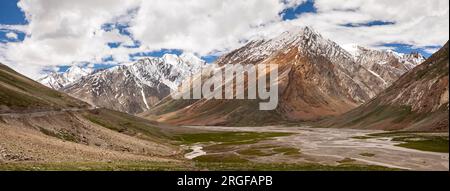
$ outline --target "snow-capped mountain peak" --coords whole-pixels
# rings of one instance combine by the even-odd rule
[[[343,48],[354,58],[356,58],[360,53],[360,51],[362,47],[357,44],[344,44],[346,45],[342,45],[342,49]]]
[[[179,64],[180,60],[178,56],[174,54],[165,54],[164,56],[163,54],[162,60],[163,58],[164,62],[175,66]]]
[[[356,61],[362,57],[371,56],[380,61],[379,63],[383,63],[388,57],[394,58],[400,61],[400,62],[413,67],[425,61],[425,57],[419,53],[415,52],[409,54],[401,53],[395,51],[390,49],[386,50],[379,50],[371,49],[361,46],[357,44],[347,44],[342,46],[345,50],[353,56]]]
[[[97,106],[121,111],[129,113],[138,113],[149,109],[160,100],[169,95],[171,89],[177,88],[187,77],[200,71],[205,62],[193,54],[183,54],[179,56],[174,54],[166,54],[161,57],[154,57],[142,58],[135,62],[115,67],[88,75],[69,85],[61,89],[73,96]],[[79,70],[74,68],[74,71]]]
[[[221,63],[256,63],[267,58],[277,52],[288,52],[295,49],[304,54],[308,54],[327,57],[329,59],[336,61],[351,57],[347,52],[336,43],[324,37],[319,33],[310,27],[294,27],[284,32],[273,38],[265,37],[252,40],[244,46],[221,58],[216,62]]]
[[[74,65],[69,68],[64,72],[53,72],[42,78],[38,79],[38,83],[39,82],[51,88],[59,90],[65,86],[69,85],[74,82],[82,78],[83,77],[93,73],[93,69],[88,67],[84,68],[81,67],[77,65]]]
[[[413,53],[409,54],[399,53],[393,50],[379,50],[366,48],[362,46],[355,44],[350,44],[342,46],[353,58],[355,62],[360,64],[369,70],[370,72],[384,80],[384,82],[388,85],[392,84],[395,81],[402,75],[415,67],[425,61],[425,57],[418,53]]]
[[[73,82],[79,79],[84,76],[91,74],[93,71],[93,69],[91,68],[85,67],[87,68],[82,68],[76,65],[71,67],[70,67],[67,71],[63,73],[63,76],[67,78],[69,81]]]
[[[190,53],[184,53],[179,56],[179,57],[183,62],[189,65],[202,65],[206,62],[205,61],[195,55],[196,54]]]
[[[155,86],[155,82],[158,83],[162,83],[171,88],[174,89],[187,77],[200,71],[203,66],[205,62],[196,56],[192,54],[183,54],[179,56],[174,54],[164,54],[161,58],[153,57],[145,58],[138,61],[128,67],[132,74],[138,78],[141,82],[150,86]]]

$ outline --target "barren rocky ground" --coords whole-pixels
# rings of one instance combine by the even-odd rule
[[[70,114],[63,112],[58,114],[53,113],[49,115],[42,113],[31,114],[27,116],[16,115],[10,116],[3,115],[0,125],[0,162],[79,162],[83,161],[106,162],[123,160],[130,161],[176,161],[180,151],[176,146],[155,141],[150,141],[133,136],[124,134],[95,124],[87,120],[77,113]]]
[[[373,130],[342,129],[274,126],[256,127],[193,126],[178,128],[172,140],[155,137],[149,134],[122,132],[101,126],[87,119],[82,111],[57,111],[49,113],[13,114],[1,116],[0,127],[0,169],[58,169],[143,170],[185,169],[198,170],[345,170],[387,170],[391,169],[449,171],[448,133],[390,133],[385,131]],[[432,149],[443,148],[440,152],[435,152],[406,148],[399,145],[409,141],[423,141],[431,138],[439,138],[443,144],[431,147]],[[426,149],[426,145],[418,145]]]

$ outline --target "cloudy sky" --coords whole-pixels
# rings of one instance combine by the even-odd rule
[[[449,0],[443,0],[269,0],[126,0],[10,0],[1,0],[0,5],[0,62],[8,65],[20,72],[35,79],[50,71],[61,71],[72,65],[82,65],[99,68],[130,62],[142,56],[160,56],[166,53],[180,54],[184,52],[191,52],[210,62],[223,53],[243,45],[247,40],[263,36],[268,37],[274,36],[294,26],[310,26],[327,38],[331,39],[342,45],[356,44],[379,49],[393,49],[400,52],[418,51],[427,56],[433,53],[449,39]]]

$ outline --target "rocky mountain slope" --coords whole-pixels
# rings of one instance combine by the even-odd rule
[[[102,107],[133,114],[142,112],[147,110],[162,99],[170,94],[170,89],[175,88],[188,76],[199,71],[205,63],[193,54],[183,54],[179,56],[167,54],[160,58],[145,58],[129,65],[123,65],[115,67],[86,76],[73,83],[63,87],[60,90],[98,107]]]
[[[138,118],[127,114],[103,109],[93,109],[88,104],[45,86],[21,75],[4,65],[0,64],[0,163],[9,162],[65,162],[69,161],[73,163],[80,162],[133,161],[174,161],[179,155],[179,148],[170,144],[171,138],[170,127]]]
[[[350,46],[345,46],[345,48],[354,58],[355,62],[362,64],[366,68],[371,72],[380,77],[389,86],[394,82],[402,75],[415,67],[425,61],[425,58],[419,53],[404,54],[395,52],[391,50],[373,50],[356,45]]]
[[[448,131],[449,125],[448,121],[449,103],[449,47],[448,42],[444,47],[424,62],[403,76],[390,87],[381,93],[374,99],[367,103],[339,117],[322,122],[325,126],[336,127],[396,130],[400,129],[414,131],[430,130],[437,131],[443,130]]]
[[[45,111],[51,109],[53,110],[67,108],[86,108],[90,105],[64,94],[53,90],[40,84],[16,72],[4,65],[0,64],[0,113],[22,112],[33,111]]]
[[[176,124],[213,125],[254,125],[278,123],[282,121],[296,121],[315,120],[325,117],[344,113],[371,99],[378,93],[388,87],[388,80],[370,70],[366,65],[356,61],[351,54],[332,41],[325,38],[311,28],[298,28],[288,31],[273,39],[262,39],[251,41],[246,45],[223,56],[217,61],[217,65],[234,64],[277,64],[279,68],[279,92],[280,101],[277,109],[272,111],[258,111],[258,100],[174,100],[167,98],[150,111],[141,115],[145,117]]]

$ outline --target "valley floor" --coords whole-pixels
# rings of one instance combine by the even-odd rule
[[[172,134],[170,139],[145,137],[140,132],[141,138],[120,133],[115,130],[102,127],[85,119],[85,114],[76,112],[71,114],[52,114],[50,119],[47,114],[23,118],[23,116],[3,116],[4,123],[0,123],[0,170],[114,170],[206,170],[279,170],[283,171],[322,170],[420,170],[449,171],[448,133],[435,133],[389,132],[373,130],[335,129],[272,126],[264,127],[239,127],[193,126],[177,128],[181,129]],[[83,135],[81,140],[74,136],[78,134]],[[48,133],[51,131],[64,134]]]
[[[186,158],[204,162],[222,162],[228,159],[247,161],[266,164],[283,162],[289,164],[315,164],[335,166],[364,165],[385,167],[390,169],[415,170],[449,171],[448,133],[413,133],[409,132],[399,133],[388,133],[384,131],[370,130],[340,129],[332,129],[297,127],[278,127],[274,126],[264,127],[226,127],[196,126],[191,128],[203,130],[228,132],[293,133],[289,135],[276,137],[249,144],[223,143],[211,141],[191,144],[193,149],[191,153],[186,154]],[[426,151],[430,149],[437,152]]]

